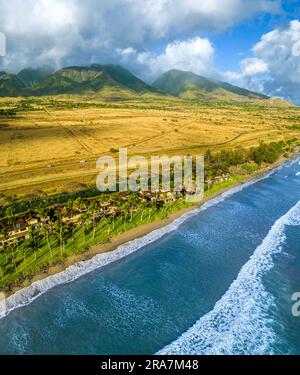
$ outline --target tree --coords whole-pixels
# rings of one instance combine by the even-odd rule
[[[8,260],[7,255],[8,245],[8,241],[10,237],[9,234],[8,230],[4,227],[2,227],[0,231],[0,239],[3,251],[5,253],[6,261],[7,262]]]
[[[6,209],[5,213],[7,220],[8,224],[11,224],[12,225],[14,230],[17,228],[15,228],[16,222],[15,213],[12,207],[11,206]]]
[[[204,157],[205,157],[205,159],[206,163],[212,163],[213,161],[213,157],[210,150],[208,148],[207,150]]]
[[[13,260],[13,264],[15,269],[15,272],[18,273],[16,262],[16,259],[15,254],[18,249],[18,245],[19,245],[18,239],[14,239],[9,243],[9,247],[11,251]]]
[[[65,249],[65,236],[66,230],[62,217],[61,210],[57,210],[55,213],[55,215],[57,219],[54,224],[53,227],[54,232],[57,237],[58,237],[60,245],[60,249],[61,257],[63,256],[63,252]]]
[[[46,222],[45,224],[45,222],[40,226],[39,230],[39,234],[43,237],[46,238],[47,245],[51,256],[52,259],[53,257],[52,249],[50,239],[50,234],[52,230],[52,223]]]
[[[83,244],[86,244],[86,229],[89,224],[91,224],[91,217],[89,213],[87,212],[80,214],[80,224],[82,228],[83,238]]]
[[[48,218],[49,212],[47,206],[43,203],[38,206],[36,210],[37,216],[40,220],[39,234],[44,237],[46,238],[47,245],[51,256],[52,259],[53,257],[52,250],[50,240],[50,235],[52,228],[52,224]]]
[[[97,211],[97,207],[95,203],[93,201],[89,207],[88,212],[88,216],[91,218],[93,227],[93,240],[95,237],[96,223]]]
[[[35,258],[36,261],[37,259],[37,252],[39,248],[40,240],[39,232],[37,228],[33,225],[32,225],[28,227],[29,240],[27,246],[34,254]]]
[[[73,203],[72,209],[80,212],[83,212],[84,206],[84,205],[81,198],[79,196]]]

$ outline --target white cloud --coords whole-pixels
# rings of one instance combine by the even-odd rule
[[[92,62],[116,62],[120,55],[117,51],[123,51],[130,61],[130,56],[134,58],[134,50],[141,54],[152,50],[155,45],[160,42],[172,44],[174,40],[187,40],[192,35],[200,35],[204,32],[209,31],[221,32],[244,20],[260,13],[275,13],[280,11],[280,0],[139,0],[9,0],[0,0],[0,27],[7,37],[7,57],[2,61],[6,69],[14,70],[29,65],[33,66],[51,62],[57,65],[76,64],[84,64]],[[171,52],[166,52],[166,56],[159,61],[169,63]]]
[[[268,64],[271,75],[276,81],[291,84],[300,84],[300,58],[294,54],[294,46],[300,42],[300,23],[297,19],[290,22],[289,26],[284,29],[277,29],[267,34],[263,35],[259,43],[256,44],[253,49],[255,55],[260,59],[264,61]]]
[[[154,76],[171,69],[177,69],[194,72],[200,74],[207,74],[212,71],[214,53],[214,49],[209,40],[198,37],[184,41],[176,41],[167,45],[165,50],[161,55],[153,56],[150,54],[141,54],[138,58],[140,62],[147,64],[153,73]]]
[[[228,71],[223,74],[223,79],[233,83],[249,89],[256,92],[264,92],[264,87],[263,82],[260,76],[263,76],[269,72],[268,64],[263,60],[255,57],[253,58],[248,58],[243,60],[240,64],[241,67],[240,72],[234,72]]]
[[[257,58],[249,58],[244,60],[243,60],[241,64],[241,72],[242,76],[250,76],[267,73],[268,71],[268,65],[264,60]]]
[[[116,48],[116,51],[119,55],[129,57],[127,56],[134,55],[136,54],[136,50],[134,48],[130,47],[123,49],[118,48],[117,50]]]
[[[300,42],[300,24],[299,20],[292,20],[285,28],[277,29],[263,35],[258,43],[252,49],[255,57],[246,59],[241,62],[241,71],[237,73],[235,72],[227,72],[226,77],[236,83],[238,82],[251,89],[258,89],[272,96],[278,96],[286,98],[295,102],[300,103],[300,56],[299,52]]]
[[[136,70],[139,67],[143,72],[146,77],[150,80],[167,71],[173,69],[177,69],[187,71],[191,71],[197,74],[208,75],[218,75],[214,68],[214,49],[210,41],[206,38],[194,37],[196,38],[189,39],[182,41],[175,41],[167,45],[162,53],[158,54],[151,52],[138,52],[132,48],[122,49],[117,49],[116,51],[121,59],[121,63],[126,63],[130,59],[132,64],[134,62]]]

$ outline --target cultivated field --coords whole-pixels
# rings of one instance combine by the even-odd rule
[[[89,185],[94,184],[96,172],[95,161],[100,155],[117,155],[115,151],[121,147],[127,147],[130,155],[136,154],[148,156],[152,154],[160,155],[203,154],[208,148],[213,151],[240,146],[247,148],[258,145],[261,140],[267,141],[288,139],[300,136],[300,110],[296,107],[286,107],[252,103],[222,103],[204,102],[173,99],[140,97],[133,100],[111,101],[101,101],[91,97],[58,97],[38,99],[0,99],[0,110],[16,109],[16,116],[0,115],[0,192],[2,200],[8,200],[15,195],[24,196],[65,191],[78,188],[78,183]]]

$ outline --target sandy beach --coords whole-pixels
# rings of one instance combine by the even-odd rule
[[[183,215],[200,207],[210,200],[219,196],[226,191],[234,188],[239,185],[241,185],[258,178],[266,174],[289,160],[282,158],[272,165],[265,167],[249,176],[245,176],[245,180],[237,182],[229,187],[220,189],[214,193],[204,198],[201,202],[190,207],[179,210],[171,215],[167,218],[162,220],[144,224],[123,233],[116,235],[108,243],[93,246],[87,252],[68,257],[66,260],[56,265],[50,267],[45,271],[36,275],[33,277],[24,281],[17,287],[13,288],[11,292],[7,293],[6,297],[12,296],[16,292],[28,287],[35,282],[42,280],[65,270],[69,267],[79,262],[89,260],[99,254],[112,251],[118,248],[119,246],[131,241],[142,237],[158,229],[168,225]]]

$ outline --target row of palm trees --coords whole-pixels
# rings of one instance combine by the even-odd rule
[[[59,246],[60,257],[63,258],[66,249],[66,245],[69,240],[74,241],[76,232],[81,228],[82,240],[81,247],[86,248],[88,244],[88,235],[94,240],[97,233],[97,223],[102,220],[106,219],[109,224],[107,236],[109,240],[115,229],[116,218],[119,217],[124,230],[128,221],[133,221],[135,211],[141,212],[141,222],[146,218],[145,210],[147,207],[149,218],[157,208],[149,203],[143,201],[135,194],[130,194],[124,199],[120,201],[116,195],[110,202],[110,207],[118,207],[118,210],[112,212],[108,215],[103,209],[99,200],[93,199],[89,201],[78,198],[75,200],[71,199],[64,205],[49,208],[45,202],[41,201],[39,205],[35,209],[35,215],[38,220],[38,224],[28,226],[27,231],[27,240],[20,239],[16,236],[12,236],[8,228],[10,226],[16,229],[16,224],[17,216],[11,207],[8,207],[6,211],[6,223],[9,225],[3,225],[0,229],[0,239],[1,249],[5,255],[5,267],[13,267],[15,273],[19,273],[18,266],[23,263],[26,271],[30,266],[28,259],[28,255],[33,255],[34,261],[38,261],[39,251],[45,244],[47,247],[47,251],[53,261],[56,254],[54,250]],[[0,263],[0,279],[4,279],[4,270]],[[76,215],[76,221],[72,220]]]

